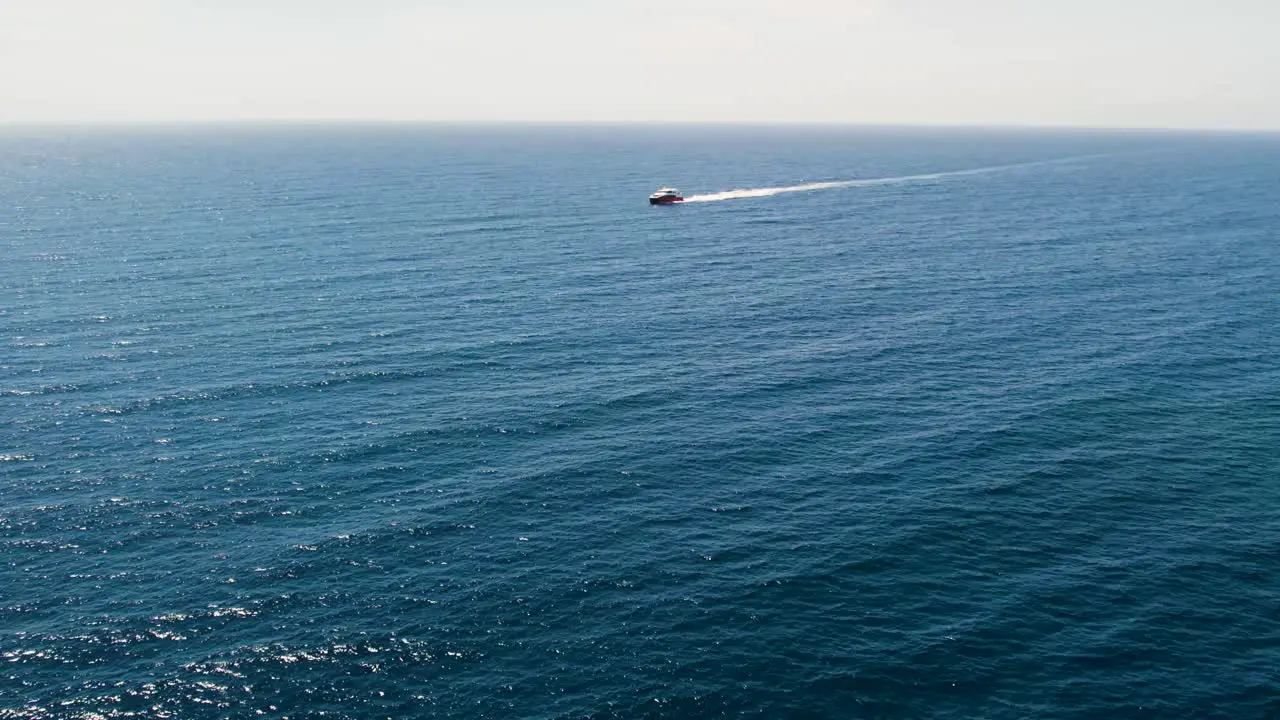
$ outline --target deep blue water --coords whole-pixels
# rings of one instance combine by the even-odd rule
[[[283,126],[3,130],[0,143],[0,718],[410,717],[1277,718],[1280,707],[1280,136],[810,128]],[[693,193],[934,174],[921,178],[650,209],[644,196],[664,182]]]

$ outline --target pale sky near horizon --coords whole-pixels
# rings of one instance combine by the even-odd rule
[[[546,121],[807,122],[1280,129],[1280,0],[538,0],[0,0],[0,122],[61,122],[298,119]]]

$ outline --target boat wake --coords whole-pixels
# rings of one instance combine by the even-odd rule
[[[1013,169],[1071,162],[1099,156],[1100,155],[1087,155],[961,170],[891,177],[819,182],[787,186],[728,190],[721,192],[688,196],[684,198],[684,202],[714,202],[735,199],[766,197],[785,193],[804,192],[828,189],[887,185],[945,179],[949,178],[990,173]]]

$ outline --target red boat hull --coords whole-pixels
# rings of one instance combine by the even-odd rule
[[[664,197],[660,198],[650,198],[649,201],[651,205],[667,205],[679,203],[684,201],[684,197]]]

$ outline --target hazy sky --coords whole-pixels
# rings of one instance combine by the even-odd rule
[[[1280,0],[227,0],[0,0],[0,121],[56,121],[321,118],[423,120],[607,120],[997,124],[1254,128],[1280,129]]]

